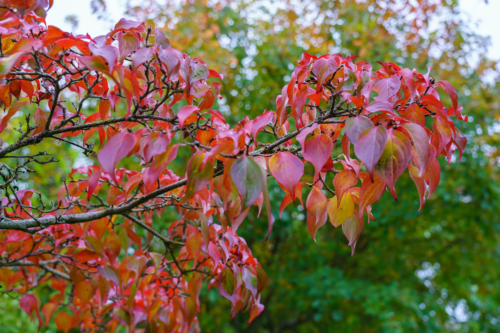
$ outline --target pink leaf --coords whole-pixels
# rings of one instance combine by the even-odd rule
[[[150,59],[153,52],[153,48],[145,48],[138,50],[134,53],[133,53],[131,57],[132,59],[132,72],[135,74],[139,66]]]
[[[408,165],[408,169],[410,174],[411,179],[413,180],[417,188],[419,196],[420,202],[419,212],[421,210],[426,201],[425,192],[426,194],[426,189],[427,187],[424,179],[418,175],[419,171],[416,167],[412,165]]]
[[[99,167],[99,170],[90,176],[88,182],[87,197],[87,201],[89,201],[95,190],[98,184],[98,181],[100,177],[101,173],[101,169]]]
[[[313,66],[317,79],[316,93],[319,93],[323,84],[325,80],[337,70],[337,65],[334,59],[332,58],[320,58],[315,62]]]
[[[177,156],[178,145],[174,145],[167,148],[165,152],[155,156],[149,168],[145,171],[143,176],[146,189],[146,192],[149,193],[153,189],[153,185],[155,185],[158,179],[161,174],[172,160]]]
[[[370,175],[372,182],[373,180],[373,173],[374,167],[380,158],[382,154],[387,141],[387,130],[382,126],[376,126],[369,128],[360,133],[356,145],[354,145],[354,151],[356,155],[365,165]]]
[[[420,170],[418,177],[422,176],[426,168],[429,161],[431,148],[430,147],[430,142],[427,133],[423,127],[417,124],[411,123],[406,123],[401,126],[409,133],[417,154],[418,162]]]
[[[159,56],[160,60],[167,68],[168,75],[171,80],[174,80],[177,76],[180,66],[180,60],[182,56],[182,53],[174,49],[168,48],[169,49],[164,49],[159,51]]]
[[[410,93],[410,101],[413,101],[416,95],[416,93],[415,82],[413,78],[413,74],[411,70],[407,68],[405,68],[400,71],[400,73],[403,77]]]
[[[120,132],[112,137],[106,144],[102,150],[98,153],[98,159],[105,171],[109,173],[113,181],[118,185],[118,181],[115,174],[115,169],[119,161],[123,158],[129,154],[129,153],[134,147],[136,143],[136,139],[134,135],[129,133],[124,132]]]
[[[11,70],[24,53],[24,52],[21,51],[0,59],[0,76],[7,75]]]
[[[354,117],[350,118],[346,121],[345,130],[347,135],[349,139],[352,144],[356,144],[356,140],[357,141],[360,134],[362,132],[366,129],[373,126],[373,122],[368,118],[363,116],[357,116],[359,117]]]
[[[386,111],[393,112],[393,109],[392,104],[386,101],[374,101],[365,107],[366,110],[370,112]]]
[[[304,149],[303,153],[304,159],[312,163],[316,171],[317,176],[327,161],[330,157],[333,148],[333,144],[332,139],[328,135],[324,134],[320,134],[318,135],[314,135],[306,141],[304,145]]]
[[[449,96],[452,102],[453,108],[456,110],[458,106],[457,99],[458,101],[458,96],[453,86],[449,81],[443,80],[441,81],[439,81],[437,85],[445,90],[446,92]]]
[[[387,101],[399,91],[401,86],[401,82],[397,75],[394,75],[389,78],[385,78],[380,80],[373,86],[373,90],[379,94],[377,97],[379,100],[383,100]]]
[[[33,295],[29,294],[27,294],[24,296],[19,300],[20,306],[30,317],[31,321],[33,321],[35,316],[35,314],[38,318],[39,323],[38,327],[38,331],[41,329],[43,322],[38,309],[38,303],[36,299]]]
[[[271,157],[269,161],[269,168],[272,174],[280,184],[282,184],[288,192],[291,197],[292,201],[295,201],[295,190],[297,185],[301,178],[304,173],[304,166],[301,160],[296,156],[288,152],[279,152]]]
[[[192,113],[199,111],[199,108],[195,106],[191,105],[187,105],[183,107],[178,111],[177,116],[179,120],[179,128],[183,129],[185,121]]]
[[[364,227],[364,219],[359,217],[360,214],[357,211],[358,208],[355,208],[354,214],[350,217],[345,220],[342,224],[342,229],[344,234],[349,241],[348,246],[352,246],[352,256],[354,253],[356,244]]]
[[[307,136],[317,128],[318,128],[318,124],[316,123],[315,122],[312,126],[305,128],[296,136],[297,141],[300,143],[304,151],[304,143]]]
[[[114,30],[127,30],[133,28],[139,28],[143,23],[125,19],[126,18],[121,18],[118,23],[115,25]]]
[[[138,38],[134,33],[122,31],[118,33],[119,48],[120,54],[120,61],[122,61],[131,53],[137,50],[140,46],[140,42]]]
[[[271,111],[267,111],[262,114],[254,119],[252,122],[252,134],[254,138],[255,147],[256,145],[257,147],[257,135],[259,131],[267,125],[271,123],[273,118],[273,112]]]
[[[169,40],[166,36],[164,32],[159,29],[155,29],[155,37],[156,45],[161,49],[166,49],[171,48],[171,46]]]
[[[165,152],[167,149],[171,141],[170,135],[166,134],[161,134],[154,132],[148,136],[146,145],[144,147],[144,157],[147,163],[155,156]]]

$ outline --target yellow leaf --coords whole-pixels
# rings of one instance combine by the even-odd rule
[[[341,225],[345,220],[353,215],[354,211],[354,202],[352,196],[350,192],[346,192],[343,196],[339,207],[337,210],[337,217],[338,225]]]

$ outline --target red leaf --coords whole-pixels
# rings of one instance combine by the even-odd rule
[[[388,135],[385,127],[381,126],[375,126],[370,128],[369,128],[360,133],[356,145],[354,145],[354,151],[356,155],[365,165],[373,182],[373,173],[374,167],[382,155],[384,148],[386,144]]]
[[[265,111],[264,113],[257,117],[252,121],[252,134],[254,139],[254,143],[256,147],[257,145],[257,135],[260,130],[272,122],[274,112],[270,111]]]
[[[6,115],[2,117],[0,124],[0,132],[1,134],[6,127],[7,127],[9,119],[19,111],[19,109],[27,103],[28,102],[16,102],[15,104],[11,106]]]
[[[304,106],[305,106],[308,94],[308,90],[309,88],[307,84],[301,84],[303,85],[299,85],[299,89],[296,94],[293,101],[293,113],[296,123],[298,127],[299,128],[303,127],[302,115]]]
[[[208,253],[212,258],[214,262],[215,266],[216,264],[217,266],[220,261],[221,257],[219,249],[218,249],[216,244],[213,242],[209,242],[208,249]]]
[[[458,161],[459,163],[465,150],[465,148],[467,144],[467,139],[466,137],[461,135],[457,128],[457,134],[455,138],[453,139],[452,137],[452,141],[458,149],[459,151],[459,156]]]
[[[434,133],[438,135],[439,139],[439,146],[435,148],[437,149],[437,154],[440,154],[442,151],[448,144],[451,140],[452,136],[452,129],[449,123],[444,119],[440,117],[436,117],[434,122],[433,125],[433,129]]]
[[[325,80],[337,70],[337,64],[333,58],[320,58],[315,62],[313,66],[315,74],[317,78],[316,93],[319,93]]]
[[[10,90],[10,86],[7,84],[3,84],[5,85],[0,85],[0,101],[2,101],[5,107],[6,107],[10,106],[12,99],[11,91]]]
[[[344,193],[352,187],[356,185],[358,181],[358,179],[355,172],[347,169],[335,175],[333,182],[336,191],[337,199],[337,204],[340,205],[341,200]]]
[[[440,175],[441,169],[438,161],[435,157],[428,165],[427,169],[424,175],[426,181],[429,186],[429,191],[428,198],[430,197],[437,187],[440,181]]]
[[[177,76],[180,66],[180,60],[182,56],[182,53],[178,54],[176,50],[168,48],[169,49],[166,49],[160,50],[159,55],[160,60],[167,68],[167,72],[170,79],[178,78],[177,77]]]
[[[21,87],[22,91],[26,93],[29,98],[30,101],[30,103],[34,93],[34,90],[32,82],[28,81],[21,81]]]
[[[199,110],[199,108],[195,106],[191,105],[187,105],[183,107],[178,111],[177,116],[179,120],[179,127],[181,130],[184,126],[185,121],[192,113],[200,111]]]
[[[331,139],[328,135],[324,134],[320,134],[318,135],[314,135],[305,141],[304,145],[304,149],[303,153],[304,159],[312,163],[315,168],[317,176],[327,161],[330,157],[333,147],[333,143]]]
[[[45,112],[38,108],[35,112],[33,116],[37,127],[32,133],[31,135],[33,136],[38,134],[42,132],[45,128],[48,120],[48,116],[49,116],[47,112]]]
[[[202,100],[198,106],[200,110],[206,110],[210,109],[213,105],[215,101],[215,96],[213,90],[208,90],[205,95],[203,100]]]
[[[277,125],[276,123],[277,128],[281,128],[285,122],[287,118],[286,106],[288,101],[287,90],[288,86],[286,85],[285,85],[282,90],[282,95],[277,97],[277,108],[276,112],[277,120]]]
[[[120,282],[119,275],[113,267],[102,265],[97,267],[97,270],[100,275],[106,279],[115,283],[115,284],[118,288],[120,286]]]
[[[368,173],[363,173],[367,176],[363,177],[362,175],[362,183],[360,191],[359,208],[359,217],[362,217],[364,210],[370,205],[374,203],[379,200],[382,195],[384,191],[386,186],[384,182],[376,175],[374,175],[374,181],[372,182],[367,174]]]
[[[148,163],[153,157],[162,153],[166,152],[167,148],[170,143],[171,139],[170,135],[166,134],[161,134],[154,132],[147,137],[147,141],[144,147],[144,157]]]
[[[221,74],[214,70],[210,69],[209,70],[209,78],[211,77],[215,77],[221,79],[219,80],[223,80],[224,79],[224,75]]]
[[[118,33],[118,38],[120,54],[120,64],[126,56],[135,51],[140,47],[140,43],[138,37],[134,34],[135,33],[122,31]]]
[[[458,96],[453,86],[449,81],[443,80],[438,82],[437,86],[443,88],[451,99],[452,103],[454,109],[457,109],[458,105]]]
[[[412,179],[416,186],[418,191],[420,201],[420,205],[419,210],[420,211],[425,203],[426,199],[425,195],[426,193],[426,189],[427,187],[424,179],[419,174],[418,168],[412,165],[408,165],[408,169],[410,174],[411,179]]]
[[[406,119],[423,127],[425,127],[425,118],[421,108],[416,104],[411,104],[406,110],[402,112],[402,116]]]
[[[411,70],[407,68],[403,68],[400,72],[407,86],[410,93],[410,101],[413,101],[416,95],[416,93],[415,82],[413,78],[413,74]]]
[[[80,56],[79,59],[86,67],[92,70],[108,74],[110,74],[110,69],[109,62],[103,57],[99,55],[94,55],[96,56]]]
[[[146,192],[148,193],[153,190],[153,185],[155,185],[158,179],[161,174],[172,160],[177,156],[178,149],[178,145],[175,145],[168,147],[166,151],[160,154],[155,156],[150,166],[144,174],[144,181],[146,188]]]
[[[385,182],[394,198],[397,199],[395,192],[395,183],[398,178],[406,168],[411,157],[411,142],[401,133],[392,129],[388,130],[388,136],[386,144],[382,154],[375,166],[375,171],[380,178]]]
[[[101,100],[99,104],[99,113],[102,121],[108,118],[109,117],[109,113],[111,106],[111,102],[110,104],[109,100]]]
[[[105,171],[107,171],[110,175],[112,180],[118,185],[118,181],[115,174],[115,170],[118,163],[122,158],[126,157],[129,153],[134,147],[136,143],[136,139],[134,135],[129,133],[124,132],[120,132],[112,137],[106,144],[102,150],[98,153],[98,159]]]
[[[38,331],[40,330],[43,324],[43,320],[40,315],[38,307],[38,303],[36,299],[33,295],[29,294],[26,294],[19,300],[20,306],[30,317],[31,321],[33,322],[35,318],[35,314],[38,318],[39,323],[38,327]]]
[[[417,124],[407,123],[402,125],[402,126],[409,134],[411,138],[413,145],[415,148],[418,160],[418,164],[420,168],[420,173],[417,175],[420,177],[422,176],[426,168],[429,161],[430,156],[431,148],[429,140],[427,133],[423,127]]]
[[[297,185],[301,178],[304,173],[304,166],[301,160],[296,156],[288,152],[279,152],[271,157],[269,161],[269,167],[271,174],[275,177],[278,182],[284,186],[290,196],[292,201],[295,201],[295,190]]]
[[[315,186],[313,186],[309,195],[306,202],[306,208],[309,213],[307,219],[307,224],[311,235],[315,242],[316,242],[315,236],[318,229],[323,226],[326,222],[327,218],[327,209],[328,201],[326,196],[320,189]]]
[[[88,182],[87,197],[87,201],[90,201],[90,199],[94,192],[98,184],[99,179],[101,174],[101,169],[99,169],[99,170],[90,176]]]

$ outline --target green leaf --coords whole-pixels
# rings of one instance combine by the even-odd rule
[[[248,157],[244,155],[244,156],[233,163],[231,170],[231,177],[237,188],[239,193],[242,197],[242,206],[241,210],[243,211],[257,200],[263,189],[263,177],[261,169],[258,164]]]

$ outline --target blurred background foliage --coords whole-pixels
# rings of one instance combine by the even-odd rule
[[[224,74],[223,99],[218,106],[233,124],[245,116],[253,118],[266,110],[275,110],[275,100],[303,52],[319,55],[329,53],[355,54],[363,61],[392,61],[423,73],[431,66],[431,77],[448,80],[454,84],[469,122],[457,124],[470,141],[461,163],[448,166],[443,159],[440,187],[420,212],[415,186],[406,173],[397,183],[398,203],[386,193],[374,207],[375,220],[365,227],[352,258],[343,233],[328,224],[319,230],[316,243],[309,237],[302,208],[289,206],[277,221],[270,239],[264,242],[267,223],[253,211],[239,230],[269,275],[269,280],[262,302],[267,308],[251,325],[247,325],[247,314],[230,319],[230,303],[221,297],[215,289],[202,292],[202,310],[199,317],[203,332],[500,332],[500,184],[499,180],[500,84],[496,63],[485,58],[489,40],[475,33],[472,27],[460,18],[457,0],[363,0],[261,1],[257,0],[197,1],[132,0],[127,2],[126,15],[166,31],[173,47],[204,60],[210,67]],[[58,168],[37,170],[36,188],[48,197],[55,195],[72,167],[92,162],[66,143],[41,148],[64,153]],[[0,304],[5,332],[18,332],[19,323],[29,321],[12,303],[18,302],[3,295]],[[269,185],[276,216],[283,193],[272,180]],[[174,210],[155,221],[155,229],[165,229],[177,218]],[[181,160],[173,168],[181,174],[183,167]],[[101,16],[104,7],[96,6]]]

